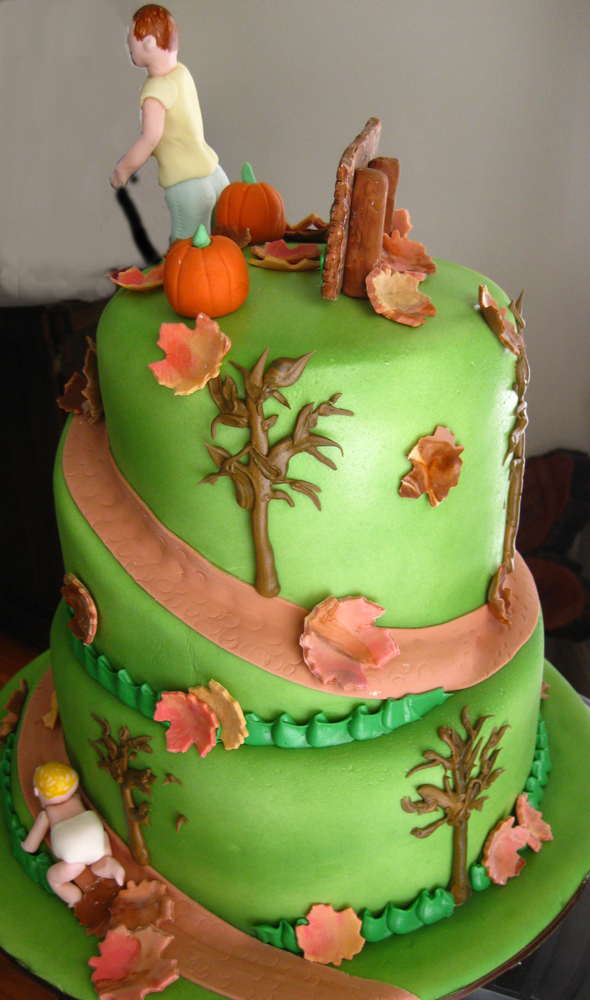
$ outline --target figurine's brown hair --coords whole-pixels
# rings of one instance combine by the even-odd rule
[[[140,40],[149,35],[154,35],[158,48],[174,51],[178,48],[179,35],[177,25],[173,17],[167,9],[157,4],[147,4],[137,10],[133,17],[133,33],[135,38]]]

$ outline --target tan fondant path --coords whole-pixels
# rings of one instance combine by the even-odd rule
[[[118,471],[110,452],[105,421],[91,426],[83,416],[73,418],[65,443],[62,468],[71,494],[82,514],[118,562],[149,595],[192,629],[243,659],[282,678],[325,693],[343,694],[336,684],[324,685],[311,674],[303,659],[299,640],[307,610],[282,598],[264,599],[252,586],[214,566],[160,523]],[[397,698],[441,687],[450,692],[474,686],[506,665],[531,635],[539,616],[539,602],[532,576],[522,558],[517,555],[515,572],[507,581],[513,592],[511,626],[500,625],[485,605],[449,623],[420,629],[391,629],[401,653],[380,670],[366,669],[370,687],[362,697]]]
[[[414,995],[392,985],[348,975],[334,968],[309,962],[295,955],[265,944],[231,926],[188,897],[152,868],[139,866],[132,858],[125,842],[106,824],[114,856],[124,867],[127,880],[156,879],[165,884],[169,895],[175,903],[174,919],[163,924],[161,929],[175,938],[166,951],[166,956],[177,960],[179,973],[189,981],[234,1000],[418,1000]],[[51,668],[47,670],[29,700],[22,724],[17,746],[18,774],[26,801],[34,818],[39,812],[39,803],[33,793],[34,768],[50,761],[69,762],[60,724],[52,731],[44,726],[42,717],[49,709],[54,688]],[[87,869],[76,882],[82,887],[95,878]]]

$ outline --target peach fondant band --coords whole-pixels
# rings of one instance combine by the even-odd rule
[[[91,426],[81,415],[72,419],[65,443],[62,467],[71,495],[84,517],[117,561],[145,591],[180,620],[206,638],[247,661],[282,678],[325,693],[343,694],[336,684],[324,685],[311,674],[303,659],[299,640],[307,610],[282,598],[264,599],[252,586],[214,566],[159,521],[122,476],[111,457],[105,421]],[[512,590],[512,619],[509,627],[499,623],[485,605],[468,614],[444,624],[418,629],[391,629],[401,653],[381,669],[366,669],[370,689],[363,692],[363,698],[397,698],[441,687],[449,692],[474,686],[508,663],[530,636],[538,620],[539,604],[533,578],[521,557],[517,555],[515,571],[507,582]]]
[[[414,995],[393,985],[348,975],[333,968],[309,962],[291,953],[266,945],[222,920],[188,897],[151,867],[138,865],[133,859],[125,842],[106,824],[114,856],[125,868],[126,880],[156,879],[164,884],[175,905],[173,919],[164,923],[160,929],[175,936],[166,951],[166,958],[177,959],[180,974],[193,983],[236,1000],[249,1000],[254,996],[259,1000],[348,1000],[418,1000]],[[23,720],[18,742],[18,775],[28,808],[35,819],[39,811],[39,802],[33,793],[33,776],[37,766],[52,761],[69,762],[60,724],[53,731],[43,726],[42,717],[49,709],[54,688],[52,672],[49,668],[32,694]],[[82,888],[96,877],[87,868],[76,881]]]

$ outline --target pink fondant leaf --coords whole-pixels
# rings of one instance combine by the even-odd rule
[[[219,723],[216,716],[210,707],[193,695],[178,691],[163,692],[160,700],[157,704],[154,719],[160,722],[167,721],[171,723],[166,733],[167,751],[184,753],[194,744],[202,758],[215,746],[216,734]]]
[[[518,875],[527,862],[517,852],[527,844],[529,833],[523,826],[514,826],[515,819],[513,815],[499,822],[489,835],[484,846],[482,862],[487,873],[492,882],[499,885],[505,885],[508,879]]]
[[[144,274],[135,266],[128,269],[118,270],[111,272],[109,276],[112,281],[119,286],[129,290],[138,291],[147,291],[163,285],[164,262],[163,260]]]
[[[262,246],[253,246],[253,253],[261,259],[271,258],[285,262],[292,265],[306,259],[319,258],[320,250],[318,245],[314,243],[308,244],[303,244],[293,247],[289,247],[283,238],[275,241],[266,243]]]
[[[517,356],[524,346],[523,338],[512,322],[507,319],[508,310],[504,307],[500,308],[489,292],[486,285],[482,283],[479,287],[479,303],[481,311],[489,327],[509,350]]]
[[[395,228],[391,236],[384,234],[383,241],[383,248],[382,263],[399,272],[421,273],[427,275],[436,273],[436,265],[425,249],[424,245],[419,242],[409,240],[406,236],[402,236]]]
[[[152,927],[148,927],[135,931],[129,931],[125,926],[121,925],[108,932],[105,941],[99,944],[101,955],[90,959],[89,964],[94,970],[91,978],[101,1000],[142,1000],[148,993],[160,992],[178,978],[176,960],[163,958],[162,954],[173,938]]]
[[[315,904],[307,915],[308,924],[296,926],[297,942],[304,952],[304,959],[318,963],[339,966],[344,958],[350,960],[364,948],[365,941],[360,932],[362,924],[360,919],[350,907],[338,912],[329,905]]]
[[[542,819],[542,812],[534,808],[529,802],[525,792],[518,797],[516,805],[516,813],[519,824],[528,831],[528,835],[527,844],[536,852],[540,851],[542,846],[542,842],[551,841],[553,837],[550,825]]]
[[[305,619],[304,631],[300,639],[304,659],[311,672],[323,683],[334,681],[345,690],[367,689],[368,683],[364,670],[371,668],[381,668],[399,653],[399,648],[393,637],[391,629],[377,627],[373,624],[376,618],[383,614],[385,609],[361,597],[351,597],[338,600],[332,596],[317,605]]]
[[[413,226],[410,220],[410,213],[405,209],[396,209],[394,213],[392,229],[392,233],[396,231],[398,232],[400,237],[405,237],[412,230]]]
[[[427,317],[436,315],[436,310],[430,298],[418,291],[419,277],[408,273],[403,274],[383,264],[380,268],[376,268],[367,276],[366,283],[369,298],[376,312],[393,321],[414,327],[422,325]]]
[[[183,323],[165,323],[161,325],[158,346],[167,353],[166,359],[149,365],[160,385],[175,389],[175,395],[187,395],[204,387],[209,380],[218,376],[223,358],[231,348],[231,341],[220,329],[218,324],[203,313],[197,316],[195,329],[191,330]]]

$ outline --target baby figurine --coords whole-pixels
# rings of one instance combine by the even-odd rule
[[[82,897],[82,891],[73,881],[88,865],[97,877],[112,878],[121,886],[125,880],[125,872],[121,864],[113,858],[109,838],[99,817],[91,810],[86,810],[77,792],[79,781],[76,771],[68,765],[52,761],[37,768],[34,777],[34,793],[39,799],[42,808],[31,830],[21,846],[27,853],[35,853],[49,830],[51,851],[59,862],[48,869],[47,880],[54,892],[72,908]]]

